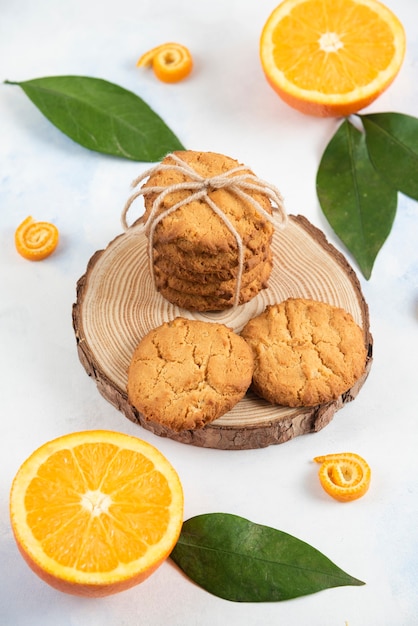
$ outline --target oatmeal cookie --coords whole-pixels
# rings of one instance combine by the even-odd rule
[[[367,354],[362,330],[347,311],[323,302],[300,298],[291,298],[281,303],[270,306],[260,315],[250,320],[242,330],[241,335],[248,343],[253,351],[254,361],[254,371],[252,387],[256,393],[271,403],[293,407],[318,405],[334,400],[350,389],[364,372]]]
[[[183,291],[179,291],[167,286],[165,287],[160,287],[159,291],[164,298],[176,306],[192,311],[204,312],[217,311],[221,311],[234,306],[235,293],[215,295],[197,295]],[[268,279],[264,281],[256,280],[241,288],[239,296],[239,305],[245,304],[258,295],[260,291],[268,286]]]
[[[140,342],[135,350],[129,367],[127,388],[129,401],[147,420],[157,422],[175,431],[200,428],[216,419],[231,409],[245,394],[251,382],[253,371],[253,359],[251,349],[241,337],[223,324],[178,318],[165,323],[149,332]]]
[[[154,266],[155,280],[157,289],[170,288],[187,294],[210,297],[219,297],[225,299],[233,297],[235,293],[236,285],[236,279],[232,279],[224,281],[210,282],[205,283],[181,279],[167,272],[161,271],[158,266]],[[267,282],[272,270],[272,261],[270,260],[258,265],[256,268],[242,274],[241,283],[241,291],[252,284],[257,285],[261,288]]]
[[[215,255],[185,253],[174,244],[161,245],[157,243],[154,247],[153,263],[155,267],[166,273],[181,279],[201,283],[213,283],[230,280],[236,278],[239,272],[238,256],[232,261],[221,254]],[[245,248],[244,254],[243,273],[250,272],[267,261],[272,261],[272,253],[270,247],[264,246],[255,252]]]
[[[224,222],[203,199],[191,201],[169,215],[165,216],[155,229],[154,243],[165,244],[176,243],[177,247],[187,253],[216,255],[220,253],[229,255],[228,262],[234,259],[237,251],[236,239]],[[240,235],[244,245],[253,250],[258,250],[262,246],[270,243],[273,232],[273,225],[254,206],[251,201],[240,196],[227,188],[209,189],[208,196],[222,211]],[[208,178],[225,173],[240,165],[238,161],[223,155],[211,152],[180,151],[173,153],[194,169],[199,175]],[[162,170],[151,175],[142,188],[157,186],[163,188],[192,179],[187,175],[173,168]],[[160,213],[191,195],[191,190],[180,190],[169,194],[165,197],[159,211]],[[260,203],[264,210],[271,215],[272,209],[269,197],[257,191],[247,190],[248,195]],[[145,210],[145,220],[149,217],[156,194],[147,192],[144,196]],[[162,161],[162,165],[175,165],[175,161],[169,155]],[[248,174],[253,175],[252,171],[247,167]],[[235,175],[242,175],[241,171]]]

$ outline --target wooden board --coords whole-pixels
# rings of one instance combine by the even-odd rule
[[[134,227],[111,241],[105,250],[97,251],[90,260],[85,274],[77,282],[77,298],[73,308],[73,323],[80,360],[89,376],[94,379],[101,394],[128,418],[158,435],[168,437],[187,444],[222,449],[252,449],[285,442],[296,436],[320,430],[330,422],[335,412],[356,396],[367,377],[372,363],[372,337],[370,333],[368,307],[363,297],[358,279],[343,255],[328,243],[323,233],[302,216],[290,216],[287,229],[276,231],[273,240],[274,268],[267,288],[251,301],[237,308],[215,313],[192,313],[171,304],[157,292],[152,281],[148,263],[146,238],[142,230]],[[267,305],[282,301],[289,297],[305,297],[323,301],[343,308],[350,312],[363,330],[368,353],[365,373],[355,386],[335,401],[311,408],[291,408],[271,405],[250,392],[229,412],[203,429],[177,433],[144,419],[128,402],[126,390],[128,365],[135,347],[142,337],[151,329],[178,316],[223,323],[239,332],[248,320],[262,312]]]

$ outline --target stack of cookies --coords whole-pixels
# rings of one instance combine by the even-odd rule
[[[249,168],[242,166],[235,160],[220,154],[208,152],[180,151],[167,156],[151,175],[140,190],[144,197],[145,215],[152,252],[151,262],[156,288],[171,303],[191,311],[220,311],[238,304],[246,303],[266,287],[272,268],[271,242],[273,234],[271,194],[265,193],[260,185],[242,191],[231,187],[231,179],[252,181],[256,178]]]

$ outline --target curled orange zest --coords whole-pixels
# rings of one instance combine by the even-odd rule
[[[314,457],[314,461],[321,464],[319,470],[318,474],[320,482],[325,491],[336,500],[343,502],[351,501],[362,497],[368,490],[371,478],[371,469],[365,460],[359,455],[352,453],[337,453]]]
[[[48,222],[36,222],[30,215],[18,226],[15,232],[15,246],[20,255],[29,260],[38,261],[46,258],[54,251],[58,244],[59,236],[58,229],[52,224]]]
[[[189,50],[184,46],[180,44],[171,42],[162,44],[152,49],[141,56],[137,62],[137,67],[147,67],[151,66],[157,78],[163,82],[172,83],[181,81],[189,75],[193,66],[193,61]]]

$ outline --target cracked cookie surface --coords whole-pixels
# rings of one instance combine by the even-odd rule
[[[204,253],[213,255],[220,254],[227,256],[229,265],[237,256],[237,248],[235,237],[223,221],[203,199],[190,201],[173,213],[165,216],[155,230],[154,243],[167,244],[174,243],[182,252],[197,254]],[[269,245],[273,234],[273,226],[254,206],[252,202],[225,188],[210,190],[207,195],[222,211],[240,235],[244,246],[248,245],[251,250],[256,251],[263,245]],[[174,153],[202,177],[207,178],[224,174],[240,165],[239,161],[218,153],[186,150]],[[153,186],[164,188],[191,180],[190,176],[173,167],[153,174],[143,186],[145,189]],[[166,195],[157,215],[190,196],[190,190],[179,190]],[[272,214],[271,203],[267,195],[248,189],[248,195],[254,200],[258,201],[268,214]],[[156,196],[153,192],[144,195],[145,219],[149,218]],[[169,154],[161,161],[164,166],[175,165],[173,158]],[[245,168],[249,175],[255,175],[250,168]],[[242,175],[241,171],[234,175]]]
[[[300,298],[291,298],[279,304],[268,306],[262,314],[250,320],[242,330],[241,335],[252,348],[254,359],[254,371],[252,387],[257,394],[272,403],[293,407],[304,406],[313,406],[334,400],[350,389],[364,372],[367,354],[362,330],[347,311],[323,302]]]
[[[253,368],[253,358],[251,350],[245,340],[223,324],[193,320],[179,317],[172,321],[165,323],[149,332],[136,347],[128,371],[128,397],[130,402],[147,420],[157,422],[175,431],[200,428],[216,419],[231,409],[245,394],[252,380]]]

